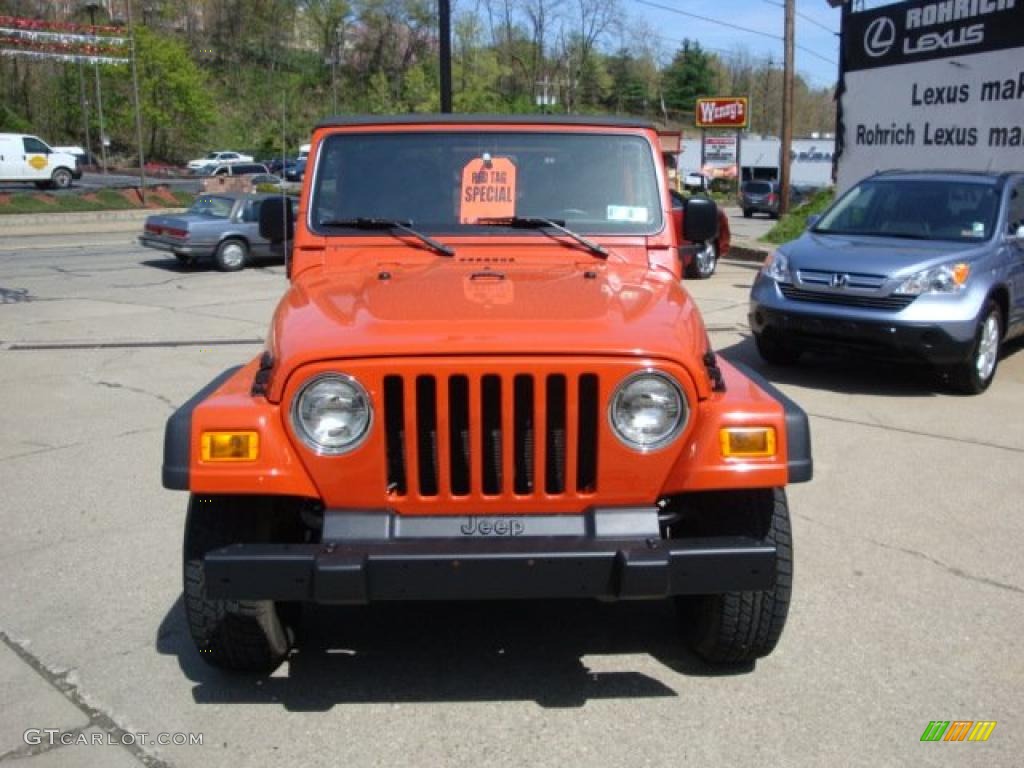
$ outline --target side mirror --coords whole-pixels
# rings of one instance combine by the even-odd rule
[[[806,229],[812,229],[818,222],[821,218],[821,215],[817,214],[812,214],[807,217],[806,222]]]
[[[261,237],[273,243],[278,243],[294,238],[294,222],[291,203],[288,197],[282,195],[266,198],[260,206],[259,219],[259,230]]]
[[[719,232],[718,206],[711,199],[700,197],[691,197],[685,201],[684,206],[683,231],[682,235],[684,240],[690,243],[701,243],[717,239]]]

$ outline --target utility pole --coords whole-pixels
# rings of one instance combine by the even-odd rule
[[[439,47],[440,69],[440,105],[442,113],[452,113],[452,83],[451,60],[451,25],[450,0],[438,0],[439,10]]]
[[[95,82],[97,98],[97,108],[100,132],[100,142],[102,167],[103,175],[107,174],[107,169],[106,138],[103,113],[99,64],[94,61]],[[84,5],[89,14],[91,27],[96,27],[95,17],[96,11],[102,5],[95,0],[88,0]]]
[[[145,164],[143,150],[143,139],[137,69],[137,56],[131,10],[131,0],[126,3],[127,13],[127,20],[131,49],[131,67],[134,103],[135,107],[135,117],[138,151],[140,183],[139,193],[142,204],[146,206],[146,189]],[[143,10],[145,15],[148,6],[144,5]]]
[[[84,79],[84,68],[81,59],[78,60],[78,71],[79,77],[81,106],[83,117],[85,136],[85,146],[86,154],[89,159],[88,165],[92,165],[92,150],[89,119],[88,99]]]
[[[782,120],[782,138],[780,150],[780,215],[786,213],[789,207],[791,151],[793,132],[794,86],[795,8],[795,0],[785,0],[784,43],[784,70]]]

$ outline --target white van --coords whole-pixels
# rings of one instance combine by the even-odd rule
[[[72,180],[81,178],[82,174],[74,155],[57,151],[35,136],[23,134],[0,133],[0,182],[33,182],[40,188],[54,187],[63,189],[71,186]]]

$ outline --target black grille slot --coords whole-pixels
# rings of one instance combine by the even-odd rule
[[[418,471],[419,490],[422,496],[436,496],[438,492],[438,461],[437,456],[438,446],[436,400],[436,379],[432,376],[418,376],[416,380],[416,416]]]
[[[404,407],[402,378],[398,376],[385,376],[384,383],[385,437],[386,445],[387,475],[387,488],[389,492],[403,495],[407,493],[406,466],[404,455]]]
[[[576,483],[577,491],[587,493],[595,491],[597,478],[598,409],[598,377],[594,374],[584,374],[579,379],[578,412],[577,462],[577,478]]]
[[[501,378],[490,373],[482,378],[481,389],[481,426],[483,431],[482,490],[485,495],[495,495],[501,493],[502,485],[502,425],[501,402]]]
[[[546,436],[545,487],[548,494],[559,494],[565,491],[566,407],[566,379],[564,375],[556,374],[547,377],[547,413]]]
[[[523,495],[532,493],[534,488],[535,426],[534,403],[534,379],[527,375],[517,375],[514,379],[514,452],[515,462],[514,493]]]
[[[469,412],[469,387],[468,378],[464,375],[456,375],[449,378],[449,411],[450,481],[451,493],[455,496],[467,496],[470,492],[470,449]]]
[[[786,298],[795,301],[808,302],[864,308],[898,311],[910,305],[915,300],[914,296],[891,295],[887,296],[867,296],[845,293],[834,293],[804,290],[791,285],[780,285],[780,289]]]

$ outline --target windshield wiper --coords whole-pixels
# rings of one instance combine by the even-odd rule
[[[487,226],[501,226],[531,229],[552,228],[566,235],[585,247],[600,258],[607,259],[609,255],[608,251],[600,245],[577,233],[565,227],[563,220],[557,220],[540,217],[528,217],[512,216],[510,217],[484,217],[476,220],[476,224]]]
[[[454,256],[454,249],[412,228],[412,222],[395,219],[358,217],[359,218],[328,220],[320,222],[320,226],[333,227],[346,227],[364,230],[378,230],[383,231],[395,229],[405,232],[415,237],[436,252],[446,256]]]

